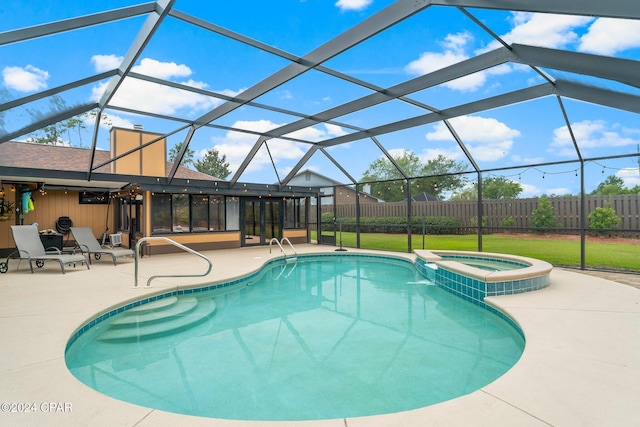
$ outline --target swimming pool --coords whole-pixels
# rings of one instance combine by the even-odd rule
[[[104,394],[130,402],[167,411],[208,417],[247,420],[299,420],[341,418],[388,413],[423,407],[472,392],[505,373],[520,357],[524,344],[522,336],[506,319],[448,293],[420,275],[410,261],[374,256],[333,254],[321,256],[301,256],[297,263],[270,262],[261,271],[246,278],[201,289],[189,289],[158,296],[144,303],[106,313],[76,333],[66,349],[67,368],[81,381]]]

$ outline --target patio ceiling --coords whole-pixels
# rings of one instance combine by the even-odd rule
[[[178,0],[167,0],[138,4],[116,0],[121,7],[74,16],[70,0],[68,18],[46,23],[44,14],[36,16],[31,26],[13,26],[27,21],[20,10],[6,12],[0,35],[0,58],[35,51],[52,39],[60,39],[60,59],[69,62],[69,74],[26,94],[0,86],[0,143],[25,139],[44,127],[92,112],[85,142],[94,154],[106,138],[105,118],[126,117],[167,136],[168,148],[183,143],[171,170],[159,182],[170,185],[188,148],[199,153],[212,146],[235,160],[227,184],[230,189],[245,183],[286,185],[298,172],[309,167],[347,185],[358,182],[367,163],[405,149],[425,156],[443,151],[465,164],[469,173],[485,173],[566,165],[576,170],[591,160],[601,167],[604,160],[636,159],[640,137],[625,140],[625,135],[594,142],[582,134],[584,124],[601,123],[604,112],[614,115],[617,128],[631,129],[640,110],[640,54],[637,48],[597,54],[567,43],[554,46],[537,45],[501,28],[502,23],[514,16],[571,17],[639,23],[640,3],[626,0],[594,1],[439,0],[376,2],[378,9],[362,13],[352,26],[331,30],[338,35],[328,36],[326,20],[305,21],[303,31],[314,41],[276,48],[270,41],[276,31],[294,33],[299,30],[281,2],[270,5],[273,14],[284,18],[265,27],[263,40],[259,29],[254,30],[211,6]],[[162,63],[185,64],[185,50],[200,51],[200,82],[144,73],[141,61],[162,56]],[[96,53],[112,54],[118,61],[89,75],[73,68],[75,47],[89,38]],[[472,35],[483,42],[477,48],[431,55],[432,63],[412,70],[407,59],[428,58],[433,45]],[[492,144],[465,129],[470,120],[503,124],[513,135]],[[197,105],[164,109],[157,105],[163,94],[197,98]],[[492,85],[460,91],[461,84],[471,78],[492,79]],[[83,174],[83,186],[92,181],[99,166],[92,154]],[[144,87],[156,103],[141,103],[139,93],[126,93],[135,87]],[[19,176],[21,170],[0,165],[1,177]],[[449,18],[451,29],[443,33],[428,32]],[[402,59],[395,58],[394,46],[405,45],[409,53]],[[77,172],[56,171],[58,179],[78,179]],[[99,174],[99,185],[104,185],[110,174]],[[199,45],[189,43],[192,34],[198,34]],[[116,36],[122,50],[114,53]],[[558,143],[560,133],[571,143]],[[318,88],[326,89],[323,104]],[[307,50],[294,53],[285,47]],[[411,177],[410,172],[399,170],[402,176]]]

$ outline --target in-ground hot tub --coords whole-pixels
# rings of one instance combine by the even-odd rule
[[[497,253],[437,250],[416,250],[416,268],[428,279],[433,281],[439,286],[472,302],[483,305],[485,297],[490,296],[507,295],[527,292],[544,288],[549,285],[549,275],[553,266],[547,262],[531,258]],[[489,268],[492,264],[496,268]]]

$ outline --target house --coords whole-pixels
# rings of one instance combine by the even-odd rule
[[[356,204],[356,191],[354,187],[346,185],[316,172],[308,169],[297,174],[289,183],[293,185],[304,187],[315,187],[320,188],[322,204],[333,204],[333,196],[335,196],[335,202],[337,205],[344,204]],[[383,201],[371,195],[367,190],[368,186],[364,185],[360,192],[360,203],[378,203]]]
[[[418,202],[439,201],[439,199],[435,196],[429,193],[425,192],[421,192],[411,197],[411,201],[416,202]]]
[[[5,206],[12,205],[12,216],[0,215],[0,256],[7,256],[16,249],[9,228],[11,224],[37,224],[41,232],[64,236],[62,246],[74,245],[68,225],[90,226],[98,239],[113,233],[122,233],[124,246],[132,247],[142,237],[164,236],[197,250],[237,247],[270,243],[270,239],[288,237],[293,243],[309,241],[308,219],[309,200],[318,194],[318,188],[298,188],[291,184],[281,188],[262,184],[230,183],[179,165],[173,177],[169,179],[173,163],[166,161],[166,141],[161,135],[136,129],[112,128],[110,136],[111,151],[96,150],[22,142],[0,142],[0,201]],[[153,253],[175,252],[175,247],[163,241],[153,241]]]

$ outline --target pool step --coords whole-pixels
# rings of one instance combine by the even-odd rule
[[[136,342],[169,335],[189,329],[209,319],[216,312],[216,305],[213,299],[205,299],[199,300],[193,296],[189,298],[181,298],[171,304],[161,304],[157,311],[150,311],[147,307],[131,314],[129,309],[126,315],[118,319],[99,336],[98,340],[105,342]]]
[[[133,327],[165,321],[188,314],[198,306],[198,301],[195,297],[178,299],[177,297],[170,297],[128,310],[123,316],[111,323],[111,328],[122,328]],[[174,298],[176,299],[162,304],[155,304]],[[154,307],[146,307],[152,305]]]

